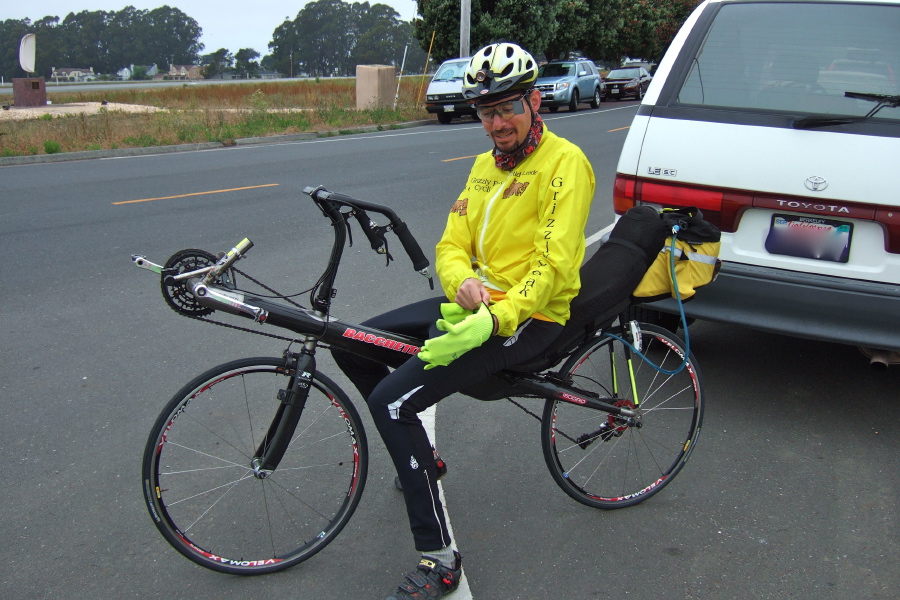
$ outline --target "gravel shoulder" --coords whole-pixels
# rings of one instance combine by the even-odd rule
[[[48,104],[43,106],[29,107],[18,107],[12,106],[8,109],[0,110],[0,121],[7,120],[19,120],[36,119],[48,114],[56,116],[61,116],[67,114],[98,114],[102,110],[140,113],[141,112],[157,112],[165,109],[151,106],[117,103],[108,103],[104,105],[100,102],[83,102],[79,103],[59,104]]]

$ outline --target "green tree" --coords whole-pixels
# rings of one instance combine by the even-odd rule
[[[414,22],[414,37],[419,40],[421,48],[427,52],[431,45],[431,56],[437,63],[459,56],[460,0],[418,0],[417,5],[418,13],[422,17]],[[482,16],[481,0],[471,0],[471,8],[472,22],[470,28],[470,48],[477,48],[487,43],[483,33],[476,26]]]
[[[699,4],[699,0],[621,0],[611,29],[615,30],[615,37],[598,41],[596,57],[611,60],[618,60],[626,56],[656,61],[660,60],[680,27],[693,9]]]
[[[255,59],[260,58],[260,53],[251,48],[244,48],[239,50],[234,56],[234,69],[240,78],[248,78],[258,76],[259,64]]]
[[[292,77],[299,75],[299,69],[297,63],[300,56],[294,57],[298,44],[295,23],[286,18],[285,21],[274,30],[272,40],[269,44],[270,55],[267,56],[271,68],[287,76]]]
[[[0,22],[0,75],[7,81],[15,77],[24,77],[25,73],[21,68],[18,55],[21,38],[27,33],[33,33],[34,29],[30,19],[17,20],[10,19]],[[40,60],[36,56],[38,75],[42,74]]]
[[[196,21],[178,9],[165,5],[147,12],[148,49],[149,61],[159,65],[178,64],[196,64],[199,59],[199,53],[205,46],[199,42],[202,33],[202,29]]]
[[[360,64],[387,64],[399,67],[403,58],[404,47],[409,43],[409,27],[403,27],[404,23],[399,20],[399,14],[390,6],[383,4],[377,4],[370,6],[365,2],[354,4],[352,8],[353,27],[351,31],[353,36],[353,48],[350,55],[351,69]]]
[[[295,23],[297,34],[297,51],[299,62],[304,71],[314,76],[348,75],[351,40],[347,27],[351,14],[350,5],[340,0],[317,0],[307,4],[298,14]]]
[[[202,65],[201,72],[202,76],[207,79],[215,77],[217,75],[227,72],[231,69],[234,62],[234,58],[228,49],[222,48],[212,53],[201,56],[200,61]]]
[[[681,24],[700,0],[549,0],[539,3],[527,3],[516,0],[471,0],[470,48],[472,52],[491,42],[510,41],[521,45],[537,57],[566,58],[573,52],[580,52],[591,58],[617,61],[625,55],[657,60],[668,46]],[[435,33],[432,55],[437,62],[459,56],[459,0],[417,0],[419,17],[414,24],[414,35],[423,50],[427,50]]]

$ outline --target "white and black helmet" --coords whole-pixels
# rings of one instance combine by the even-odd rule
[[[538,74],[538,66],[531,54],[515,44],[505,42],[488,45],[477,52],[467,65],[463,79],[463,97],[468,100],[476,100],[520,90],[524,92],[532,88]]]

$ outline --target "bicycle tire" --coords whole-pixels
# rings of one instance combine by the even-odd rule
[[[542,447],[545,461],[555,481],[570,497],[587,506],[604,509],[615,509],[635,505],[656,494],[674,479],[688,460],[696,444],[702,424],[704,404],[699,370],[692,355],[682,371],[674,375],[662,374],[637,356],[633,356],[635,385],[640,401],[638,423],[631,425],[607,413],[562,401],[548,399],[545,404],[541,428]],[[616,398],[617,405],[634,408],[634,396],[622,342],[604,334],[595,341],[582,347],[567,360],[560,372],[573,387],[598,397]],[[657,365],[669,370],[676,370],[684,358],[684,341],[663,328],[641,323],[643,353]]]
[[[280,403],[276,392],[289,387],[292,372],[286,369],[282,358],[248,358],[227,363],[206,371],[182,388],[165,406],[148,437],[142,464],[143,492],[150,515],[161,534],[181,554],[203,567],[230,574],[251,575],[282,571],[311,557],[334,539],[350,519],[359,502],[366,480],[368,459],[366,435],[358,414],[346,394],[328,377],[315,372],[308,399],[289,446],[278,468],[265,478],[256,478],[250,462]]]

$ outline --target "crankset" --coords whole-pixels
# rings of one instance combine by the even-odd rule
[[[197,249],[185,249],[174,254],[168,259],[162,269],[161,286],[162,294],[167,304],[178,313],[186,316],[197,317],[211,314],[215,310],[199,304],[194,296],[187,287],[188,279],[173,280],[176,276],[204,270],[215,265],[217,257],[206,251]],[[233,288],[235,284],[235,279],[233,269],[228,269],[217,282],[226,287]]]

